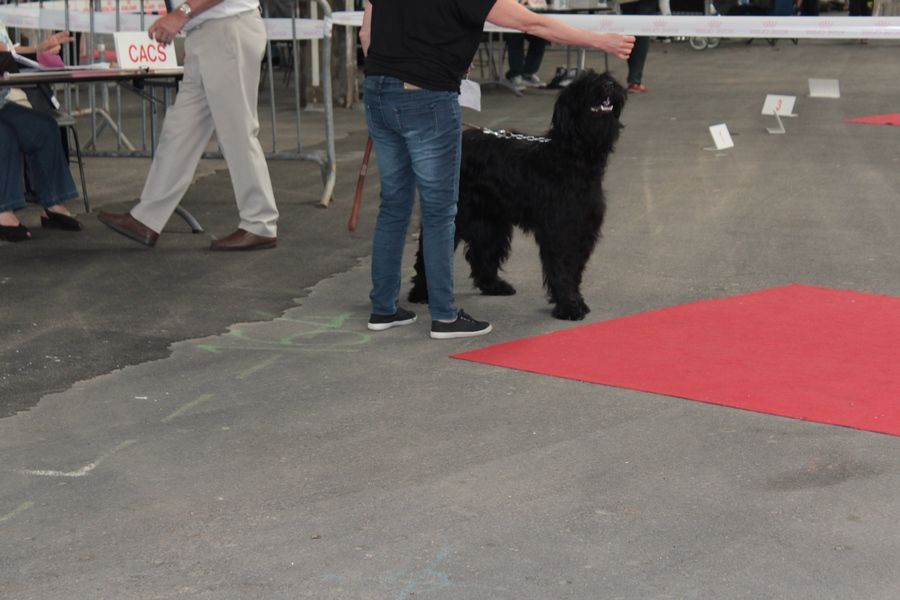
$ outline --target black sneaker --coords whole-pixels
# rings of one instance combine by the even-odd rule
[[[431,327],[430,337],[434,339],[447,339],[478,336],[486,334],[492,331],[492,327],[489,323],[476,320],[462,310],[459,310],[457,320],[447,323],[433,320]]]
[[[369,330],[380,331],[388,329],[397,326],[409,325],[415,322],[417,318],[415,313],[398,307],[396,312],[391,315],[379,315],[372,313],[367,326]]]

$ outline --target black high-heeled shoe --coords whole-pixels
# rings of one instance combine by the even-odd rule
[[[31,232],[23,225],[20,224],[16,226],[4,226],[0,225],[0,239],[10,242],[20,242],[31,238]]]
[[[69,231],[80,231],[82,227],[81,223],[72,216],[50,211],[45,211],[47,216],[41,215],[41,227],[48,228],[59,229]]]

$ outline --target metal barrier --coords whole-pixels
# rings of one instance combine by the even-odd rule
[[[271,160],[304,160],[318,163],[322,174],[323,188],[319,203],[323,206],[330,206],[336,181],[333,99],[331,71],[332,22],[330,5],[324,0],[295,0],[290,18],[268,18],[268,3],[264,0],[262,4],[268,36],[264,79],[268,84],[272,146],[265,156]],[[60,0],[35,3],[16,0],[10,4],[0,4],[0,19],[10,28],[30,30],[64,30],[85,35],[85,59],[87,63],[103,62],[107,48],[99,38],[120,31],[144,31],[165,9],[164,0]],[[86,84],[88,96],[87,106],[81,109],[79,100],[82,86],[66,86],[63,91],[63,104],[66,111],[74,116],[90,116],[90,135],[85,154],[106,157],[152,157],[156,144],[159,110],[164,111],[171,101],[168,89],[161,100],[151,93],[143,95],[140,118],[140,142],[138,147],[127,137],[123,123],[123,102],[120,86],[115,86],[115,118],[112,114],[108,84]],[[322,41],[320,73],[324,116],[325,152],[306,152],[301,138],[300,61],[299,44],[301,40]],[[288,151],[278,149],[277,112],[274,79],[273,42],[290,42],[293,60],[294,115],[296,123],[296,147]],[[115,150],[97,150],[97,139],[106,128],[116,133]],[[308,1],[322,13],[322,19],[303,19],[299,18],[301,2]],[[69,65],[75,63],[68,45],[64,50],[64,61]],[[222,158],[221,151],[204,153],[204,158]],[[137,12],[122,12],[123,2]]]
[[[828,17],[810,17],[686,16],[673,16],[583,15],[579,14],[565,15],[554,14],[553,17],[575,27],[598,32],[611,32],[654,37],[679,36],[695,36],[732,38],[879,39],[900,39],[900,17]],[[338,11],[333,14],[333,24],[359,28],[364,14],[360,11]],[[487,23],[484,31],[512,32],[516,30],[500,27]]]

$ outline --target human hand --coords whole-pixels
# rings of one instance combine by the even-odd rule
[[[66,31],[54,33],[38,43],[36,48],[38,52],[58,54],[63,44],[71,42],[75,40],[71,33]]]
[[[629,58],[635,42],[635,37],[631,35],[624,35],[613,33],[607,33],[605,34],[599,34],[600,40],[598,44],[598,48],[620,59],[625,60]]]
[[[167,44],[171,43],[187,22],[189,18],[184,12],[177,10],[162,17],[153,23],[148,30],[148,33],[151,38],[160,43]]]

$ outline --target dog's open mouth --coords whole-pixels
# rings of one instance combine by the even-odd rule
[[[610,98],[606,97],[600,105],[596,106],[593,106],[589,109],[593,112],[612,112],[614,108],[613,104]]]

